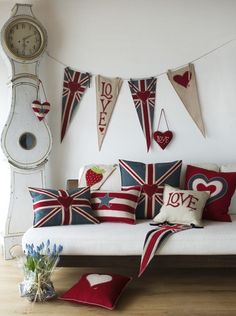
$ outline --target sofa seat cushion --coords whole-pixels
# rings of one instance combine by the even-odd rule
[[[144,240],[147,232],[155,227],[148,225],[152,221],[146,220],[139,220],[136,225],[128,225],[121,223],[113,223],[107,222],[96,225],[82,225],[60,226],[51,227],[31,228],[24,234],[22,244],[24,249],[26,243],[38,245],[43,241],[50,239],[51,243],[62,244],[63,248],[62,255],[141,255],[142,253]],[[219,255],[236,254],[236,215],[232,215],[232,222],[204,221],[204,228],[194,229],[190,229],[171,236],[160,248],[160,255]]]

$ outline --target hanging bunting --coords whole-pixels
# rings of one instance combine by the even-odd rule
[[[63,95],[62,98],[62,111],[61,134],[61,142],[62,142],[70,123],[73,116],[76,108],[80,102],[82,97],[90,83],[90,74],[81,72],[75,71],[68,67],[64,69]]]
[[[96,88],[97,110],[97,124],[98,144],[100,151],[105,136],[107,131],[110,120],[123,82],[123,80],[119,78],[112,78],[104,77],[100,75],[96,75]]]
[[[202,117],[200,105],[198,93],[195,72],[193,63],[188,65],[177,70],[176,71],[168,70],[167,74],[170,81],[176,92],[180,98],[188,112],[199,129],[205,138],[205,131],[203,122]]]
[[[128,81],[130,89],[135,106],[138,116],[146,141],[147,147],[148,152],[151,144],[152,134],[152,129],[154,113],[155,102],[156,90],[156,78],[148,78],[135,80],[130,79],[130,81]]]

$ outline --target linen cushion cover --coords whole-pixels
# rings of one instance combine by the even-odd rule
[[[117,274],[100,274],[94,273],[92,274],[84,274],[76,284],[70,289],[58,298],[61,300],[65,300],[83,304],[94,305],[102,307],[110,310],[114,309],[117,302],[124,288],[131,279],[130,277],[125,276]]]
[[[101,189],[102,184],[103,185],[116,169],[117,165],[99,164],[90,164],[92,165],[87,165],[80,169],[79,176],[79,187],[84,187],[89,186],[91,190],[97,190]]]
[[[90,190],[89,186],[84,188],[78,188],[67,190],[60,190],[37,188],[29,188],[30,193],[33,201],[34,216],[33,227],[52,226],[62,225],[79,224],[90,224],[99,223],[98,219],[93,216],[90,201]]]
[[[231,222],[230,216],[228,212],[231,199],[235,191],[236,183],[236,172],[217,172],[208,170],[203,168],[199,168],[188,164],[186,172],[186,182],[185,187],[186,189],[202,191],[202,190],[207,191],[206,190],[210,191],[210,196],[206,204],[205,208],[203,212],[203,219]]]
[[[167,184],[177,187],[179,186],[182,161],[165,162],[163,163],[146,164],[139,162],[123,160],[119,160],[120,169],[121,173],[121,181],[123,190],[129,189],[133,186],[142,186],[142,192],[138,204],[136,212],[136,217],[140,219],[153,218],[159,211],[163,203],[163,193],[164,185]]]
[[[102,191],[95,191],[91,193],[91,204],[94,211],[95,216],[102,222],[121,222],[131,224],[135,224],[136,218],[135,213],[141,191],[141,187],[137,187],[137,188],[133,190],[112,192]]]
[[[203,191],[202,192],[190,190],[182,190],[165,185],[163,196],[163,205],[161,208],[159,213],[154,217],[153,221],[159,223],[169,222],[173,224],[176,223],[189,225],[194,224],[192,225],[200,227],[203,225],[201,219],[203,210],[210,193]]]

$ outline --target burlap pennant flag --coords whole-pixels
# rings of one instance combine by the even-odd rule
[[[104,77],[100,75],[96,75],[96,89],[97,111],[97,124],[98,144],[100,151],[105,136],[107,131],[112,114],[119,94],[123,81],[121,78],[112,78]]]
[[[199,129],[205,138],[205,131],[204,124],[202,118],[201,109],[199,99],[196,79],[195,72],[193,64],[189,64],[182,68],[175,71],[169,70],[167,74],[170,81],[176,92],[180,98],[188,112]]]
[[[69,126],[71,120],[76,108],[80,102],[82,97],[90,83],[90,74],[81,72],[75,71],[67,67],[64,71],[63,93],[62,100],[62,106],[61,139],[61,143],[63,139]]]
[[[143,132],[146,139],[147,150],[148,152],[151,144],[152,134],[152,129],[154,113],[155,102],[156,92],[156,78],[147,78],[145,79],[132,80],[128,81],[128,82],[134,103]]]

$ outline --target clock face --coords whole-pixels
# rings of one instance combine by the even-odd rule
[[[12,55],[20,59],[24,60],[33,59],[39,55],[43,50],[46,44],[44,38],[43,33],[40,29],[38,25],[30,20],[25,19],[21,19],[13,22],[7,27],[5,34],[5,41],[7,48]]]

